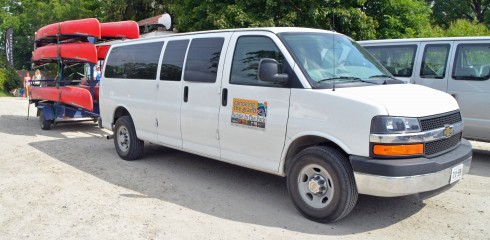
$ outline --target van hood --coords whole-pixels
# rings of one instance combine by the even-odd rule
[[[388,115],[392,116],[417,117],[422,117],[444,113],[460,109],[455,99],[450,95],[444,92],[423,86],[411,84],[394,84],[392,85],[376,85],[363,87],[339,88],[335,90],[340,94],[346,94],[346,97],[353,98],[359,101],[367,101],[377,105],[385,107]]]

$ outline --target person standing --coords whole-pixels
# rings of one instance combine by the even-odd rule
[[[24,79],[24,88],[25,90],[24,97],[29,97],[30,93],[31,78],[29,72],[27,71],[25,76]]]
[[[97,85],[101,85],[100,84],[101,73],[100,66],[96,66],[96,72],[95,77],[97,81]]]
[[[33,85],[40,86],[41,81],[40,83],[41,79],[42,81],[42,76],[40,71],[38,68],[35,72],[35,75],[33,77]]]

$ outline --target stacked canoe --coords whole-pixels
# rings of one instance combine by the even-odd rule
[[[132,21],[128,21],[101,23],[95,18],[74,20],[51,24],[41,28],[35,33],[35,49],[32,53],[32,62],[37,66],[49,63],[63,63],[67,64],[86,63],[97,64],[98,60],[103,60],[110,46],[106,45],[96,47],[94,43],[96,41],[100,42],[118,39],[134,39],[139,38],[139,28],[136,22]],[[81,107],[89,111],[93,111],[93,100],[98,100],[98,86],[95,86],[93,97],[89,90],[89,86],[68,86],[66,87],[37,87],[31,89],[31,100],[38,101],[46,100]],[[95,40],[90,43],[91,38]]]

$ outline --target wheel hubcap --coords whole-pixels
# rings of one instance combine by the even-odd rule
[[[308,186],[311,193],[318,195],[323,195],[326,193],[327,187],[325,178],[320,175],[314,175],[310,180],[308,183]]]
[[[314,208],[323,208],[329,205],[333,197],[334,193],[333,181],[330,175],[326,170],[326,169],[316,164],[311,164],[304,167],[301,171],[298,177],[298,189],[301,196],[305,203]]]
[[[127,128],[123,126],[121,126],[118,130],[117,137],[119,149],[125,152],[128,151],[130,144],[129,134]]]

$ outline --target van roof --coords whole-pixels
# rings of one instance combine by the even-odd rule
[[[184,36],[188,35],[190,36],[195,35],[212,33],[231,32],[235,32],[258,31],[265,31],[270,32],[275,34],[285,32],[321,32],[326,33],[341,34],[339,33],[327,30],[310,28],[292,27],[262,27],[260,28],[246,28],[228,29],[212,30],[192,32],[187,32],[171,34],[161,35],[148,37],[137,39],[128,39],[112,41],[107,42],[98,44],[96,45],[110,45],[128,42],[135,42],[145,40],[157,39],[166,38],[177,36]]]
[[[445,41],[480,41],[478,40],[490,41],[490,37],[488,36],[476,36],[472,37],[448,37],[426,38],[416,38],[394,39],[373,40],[357,41],[360,44],[383,44],[392,43],[423,42]]]

